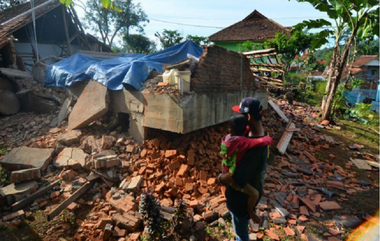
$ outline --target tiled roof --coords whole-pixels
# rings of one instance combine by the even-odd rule
[[[252,13],[242,20],[214,34],[209,37],[210,41],[244,41],[248,40],[253,41],[264,41],[268,39],[274,38],[277,32],[283,32],[289,30],[289,28],[285,27],[274,21],[266,17],[256,10],[255,9]]]
[[[360,67],[364,65],[370,61],[374,59],[378,59],[377,55],[363,55],[358,58],[358,59],[353,62],[349,64],[349,66],[356,67],[360,68]]]

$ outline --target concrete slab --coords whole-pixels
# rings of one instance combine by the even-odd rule
[[[86,161],[89,155],[85,153],[82,149],[76,148],[64,148],[59,154],[54,162],[54,166],[58,167],[59,168],[69,167],[74,169],[78,169],[84,167],[86,163]]]
[[[8,205],[10,205],[24,198],[28,195],[36,191],[38,186],[36,181],[29,181],[31,182],[26,182],[18,184],[13,184],[13,183],[7,186],[0,188],[0,204],[4,203]]]
[[[66,117],[68,113],[68,110],[71,104],[72,99],[73,98],[70,97],[66,98],[62,106],[58,115],[58,127]]]
[[[193,93],[183,97],[167,94],[158,94],[146,92],[143,92],[146,104],[144,108],[144,119],[143,126],[151,128],[160,129],[183,134],[228,121],[233,112],[230,108],[234,105],[238,105],[243,98],[248,96],[252,96],[260,100],[264,109],[268,108],[267,92],[260,90],[252,91],[245,90],[236,92],[201,94]]]
[[[87,125],[103,116],[108,110],[109,97],[108,96],[107,87],[106,87],[95,81],[90,81],[85,88],[80,96],[71,113],[69,117],[68,129],[70,130],[87,126]]]
[[[79,130],[72,130],[70,131],[65,133],[59,136],[58,141],[58,143],[60,143],[66,146],[70,146],[73,144],[79,143],[82,132]]]
[[[35,148],[31,148],[23,146],[24,147],[15,148],[3,158],[0,162],[1,166],[6,169],[11,170],[15,170],[31,168],[37,168],[42,170],[46,169],[49,163],[54,152],[54,149],[50,148],[46,149]]]

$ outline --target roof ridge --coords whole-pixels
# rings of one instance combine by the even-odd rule
[[[268,19],[268,18],[255,9],[255,10],[242,20],[242,21],[246,21],[253,18],[255,16],[259,18],[260,19]]]

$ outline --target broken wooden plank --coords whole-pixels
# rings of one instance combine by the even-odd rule
[[[289,120],[281,110],[273,101],[269,99],[268,102],[268,103],[275,111],[280,117],[288,123],[289,121]]]
[[[371,166],[367,163],[367,160],[362,159],[350,158],[350,159],[359,169],[368,170],[372,170]]]
[[[282,154],[284,154],[292,137],[293,133],[294,132],[291,132],[285,131],[283,135],[278,143],[277,147],[278,151]],[[296,127],[294,123],[290,122],[286,128],[286,129],[290,128],[294,128]],[[269,101],[268,102],[269,104]]]
[[[32,202],[36,199],[44,195],[55,186],[60,183],[60,180],[57,180],[47,186],[40,189],[31,195],[11,205],[11,208],[12,212],[16,211],[22,208],[26,205]]]
[[[367,163],[371,166],[379,169],[379,163],[374,161],[367,160]]]
[[[271,56],[277,55],[277,53],[275,52],[271,53],[261,54],[247,54],[246,57],[249,58],[257,58]]]
[[[278,72],[282,73],[285,71],[281,69],[275,69],[261,68],[257,68],[251,67],[250,69],[254,72],[258,72],[262,71],[267,72]]]
[[[274,64],[258,63],[250,63],[250,66],[256,66],[271,67],[283,68],[286,67],[282,64]]]
[[[53,209],[48,215],[48,221],[50,221],[64,209],[71,203],[74,201],[86,192],[91,186],[91,182],[86,182],[85,184],[76,191],[69,197],[59,204],[57,208]]]
[[[268,53],[275,52],[275,48],[270,48],[268,49],[256,50],[247,52],[243,52],[244,55],[248,55],[259,54],[263,54]]]

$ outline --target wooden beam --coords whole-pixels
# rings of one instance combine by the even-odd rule
[[[264,57],[277,55],[277,53],[275,52],[273,53],[264,54],[250,55],[246,55],[247,58],[259,58]]]
[[[277,105],[270,99],[269,98],[268,103],[275,111],[280,117],[288,123],[289,121],[289,120]]]
[[[283,154],[285,153],[294,132],[293,131],[287,132],[289,131],[285,131],[283,134],[283,135],[277,145],[277,148],[280,153]],[[296,128],[295,124],[291,122],[290,121],[285,129]]]
[[[263,54],[268,53],[275,52],[275,48],[271,48],[267,49],[261,50],[256,50],[247,52],[243,52],[244,55],[248,55],[259,54]]]
[[[67,23],[67,19],[66,15],[67,15],[66,7],[63,5],[62,4],[62,9],[63,19],[65,31],[66,38],[68,51],[66,52],[66,56],[71,56],[72,53],[71,48],[70,39],[68,29]]]
[[[16,211],[22,208],[26,205],[32,202],[36,199],[44,195],[52,188],[60,183],[60,180],[57,180],[47,186],[42,188],[38,190],[34,193],[27,197],[11,205],[11,208],[12,212]]]
[[[250,69],[254,72],[258,72],[262,71],[267,72],[279,72],[284,73],[284,70],[279,69],[275,69],[261,68],[255,68],[251,67]]]
[[[270,67],[277,67],[281,68],[286,67],[282,64],[274,64],[258,63],[250,63],[251,66]]]
[[[53,209],[48,215],[47,217],[49,222],[71,203],[77,199],[87,191],[91,186],[91,182],[86,182],[84,185],[74,192],[71,196],[66,199],[60,204],[59,204],[57,208]]]
[[[272,81],[274,82],[283,83],[283,81],[279,79],[275,79],[270,77],[262,76],[260,76],[254,73],[252,73],[254,77],[256,77],[262,80]]]

